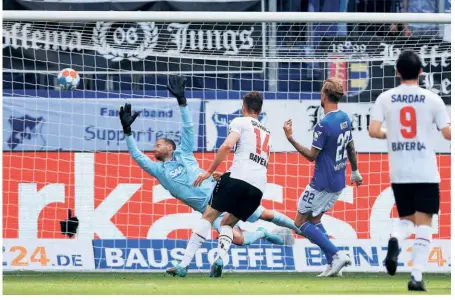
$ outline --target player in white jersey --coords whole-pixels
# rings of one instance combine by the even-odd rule
[[[418,86],[418,77],[422,72],[422,64],[418,55],[411,51],[403,51],[398,58],[396,66],[397,74],[401,80],[401,85],[383,93],[376,100],[369,129],[370,137],[381,139],[387,139],[389,158],[390,178],[400,220],[394,228],[388,244],[388,252],[384,263],[390,275],[394,275],[398,264],[399,247],[415,230],[416,236],[412,250],[413,268],[408,286],[409,290],[425,291],[422,274],[425,268],[429,253],[432,235],[431,223],[433,214],[439,214],[439,187],[440,179],[434,147],[434,124],[446,140],[451,140],[450,120],[443,101],[439,96]],[[382,122],[386,123],[387,129],[382,128]]]
[[[209,169],[195,180],[194,186],[198,186],[215,172],[220,163],[224,161],[233,147],[235,147],[235,151],[233,163],[229,171],[222,175],[214,189],[209,204],[199,223],[194,229],[181,262],[166,272],[171,273],[177,273],[188,267],[197,251],[202,245],[209,233],[212,224],[223,212],[227,212],[222,220],[218,242],[218,254],[211,268],[210,277],[220,277],[223,269],[223,258],[227,255],[233,239],[233,228],[239,220],[246,221],[260,205],[267,183],[267,170],[269,155],[269,141],[270,133],[268,129],[260,123],[258,117],[262,110],[263,98],[259,92],[250,92],[243,97],[242,117],[235,118],[230,125],[230,133],[218,151]]]

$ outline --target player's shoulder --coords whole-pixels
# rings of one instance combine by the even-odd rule
[[[240,116],[238,117],[236,117],[232,120],[230,124],[232,126],[236,126],[237,124],[237,126],[246,124],[246,120],[245,119],[247,118]]]
[[[230,124],[230,128],[235,131],[238,131],[239,133],[244,130],[252,127],[250,119],[252,118],[250,118],[241,116],[233,119]]]
[[[398,88],[400,87],[396,87],[394,88],[393,88],[383,92],[377,97],[376,102],[381,102],[392,98],[392,95],[403,92]]]
[[[419,91],[424,95],[425,95],[425,100],[426,98],[428,102],[432,104],[437,104],[444,103],[443,99],[437,94],[427,89],[419,87]]]

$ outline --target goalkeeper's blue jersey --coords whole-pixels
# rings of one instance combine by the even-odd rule
[[[180,200],[195,210],[203,213],[206,208],[213,189],[215,185],[215,180],[211,177],[203,182],[200,187],[193,187],[193,184],[197,177],[204,171],[199,168],[199,164],[193,154],[194,138],[194,131],[191,116],[188,107],[180,107],[183,125],[181,142],[173,153],[172,159],[165,162],[157,162],[153,161],[138,149],[134,137],[130,135],[126,139],[129,151],[131,156],[139,165],[144,170],[149,174],[157,179],[164,188],[169,191],[172,196]]]
[[[320,191],[324,190],[330,193],[334,193],[342,191],[345,186],[345,175],[347,160],[347,153],[346,148],[348,143],[352,140],[351,127],[351,122],[348,115],[344,111],[337,110],[328,113],[315,127],[314,131],[312,147],[321,150],[316,160],[314,175],[311,181],[310,186],[316,190]]]

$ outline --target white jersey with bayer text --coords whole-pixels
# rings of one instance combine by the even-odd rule
[[[256,119],[251,117],[236,117],[230,124],[230,132],[236,132],[240,136],[235,149],[233,163],[230,169],[230,177],[244,181],[256,187],[264,193],[267,183],[267,169],[269,158],[269,145],[270,131]]]
[[[386,122],[390,173],[391,183],[440,183],[440,177],[436,159],[434,142],[436,134],[441,134],[436,131],[435,124],[438,130],[450,125],[450,120],[444,102],[437,94],[416,85],[401,84],[400,86],[382,93],[377,99],[372,114],[372,120]]]

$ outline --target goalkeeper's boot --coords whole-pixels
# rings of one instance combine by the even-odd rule
[[[221,277],[222,271],[224,266],[223,261],[221,258],[219,258],[212,264],[210,272],[209,277]]]
[[[337,252],[333,257],[332,266],[331,270],[328,272],[327,277],[331,277],[340,272],[342,268],[351,265],[351,261],[349,257],[343,253]]]
[[[264,233],[264,239],[268,241],[273,244],[279,245],[283,245],[284,243],[284,242],[283,238],[276,234],[273,234],[269,232],[264,228],[263,227],[260,227],[256,230]]]
[[[166,273],[171,275],[175,277],[176,276],[182,277],[186,277],[188,269],[188,267],[182,267],[175,261],[171,261],[171,265],[172,263],[173,267],[167,269],[166,272]]]
[[[388,248],[386,257],[384,261],[384,264],[387,270],[388,274],[392,276],[395,275],[397,269],[399,252],[399,248],[398,241],[396,238],[392,237],[391,239],[390,237],[388,244]]]
[[[412,275],[411,278],[409,282],[408,283],[408,290],[411,291],[426,291],[426,289],[423,282],[423,278],[422,281],[416,281]]]

